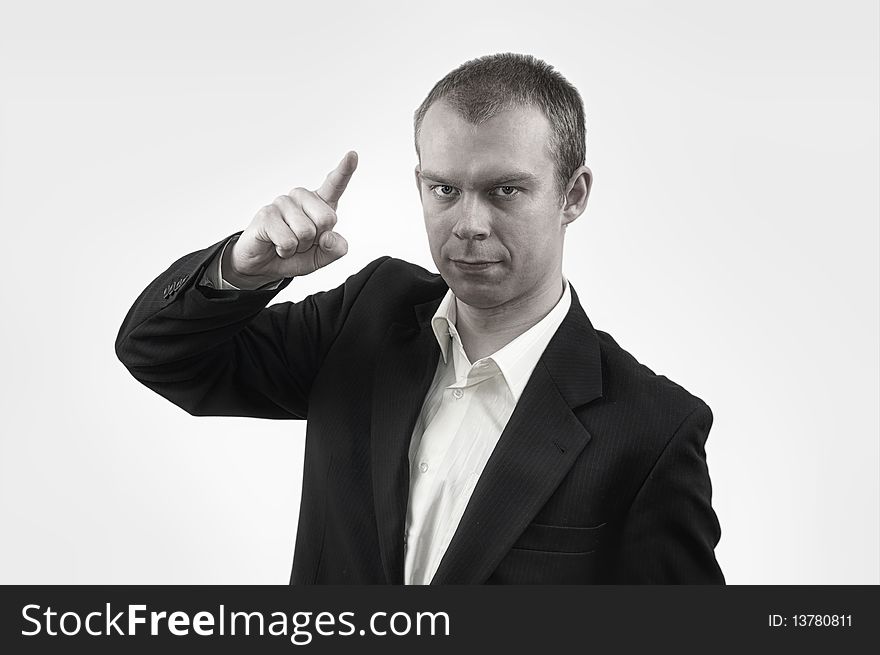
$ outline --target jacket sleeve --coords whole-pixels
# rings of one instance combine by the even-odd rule
[[[669,441],[635,497],[623,524],[615,580],[618,584],[725,584],[724,576],[715,558],[714,549],[720,538],[720,525],[711,504],[711,485],[704,448],[713,419],[711,409],[702,401],[684,420]]]
[[[307,419],[309,393],[317,372],[370,276],[386,258],[379,258],[331,291],[316,293],[297,303],[285,302],[266,306],[277,293],[291,282],[289,277],[277,288],[251,291],[221,290],[198,284],[208,264],[221,251],[228,238],[210,247],[187,255],[176,261],[141,293],[123,321],[115,343],[117,356],[137,380],[192,415],[237,416],[280,419]]]

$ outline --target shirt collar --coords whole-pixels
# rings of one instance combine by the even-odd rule
[[[503,376],[515,400],[518,401],[540,357],[570,309],[571,303],[571,292],[567,280],[563,279],[564,289],[561,298],[549,313],[536,324],[490,356],[484,357],[482,361],[495,364]],[[477,373],[469,368],[471,364],[465,354],[456,327],[457,314],[456,307],[456,298],[450,288],[442,300],[431,321],[432,328],[441,350],[441,354],[444,364],[449,364],[450,349],[454,348],[453,364],[457,381],[455,386],[460,386],[467,383],[468,377],[472,383],[487,378],[486,371]]]

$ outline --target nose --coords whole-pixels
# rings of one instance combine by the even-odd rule
[[[460,213],[452,231],[455,236],[462,240],[475,240],[479,241],[488,238],[491,233],[491,213],[490,208],[481,203],[479,198],[462,198],[458,208]]]

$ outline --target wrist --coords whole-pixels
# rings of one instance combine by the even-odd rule
[[[248,290],[255,290],[264,285],[269,283],[278,281],[281,278],[276,278],[271,276],[243,274],[237,271],[233,263],[232,252],[235,246],[236,239],[225,248],[220,263],[220,275],[223,280],[239,289]]]

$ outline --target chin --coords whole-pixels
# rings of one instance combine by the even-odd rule
[[[498,306],[504,302],[503,294],[497,283],[475,283],[471,281],[465,281],[458,279],[450,279],[445,276],[443,277],[458,300],[472,307],[486,309]]]
[[[444,280],[459,300],[473,307],[490,308],[502,304],[504,294],[502,289],[505,273],[502,265],[482,270],[463,270],[452,262],[447,260],[438,268]]]

